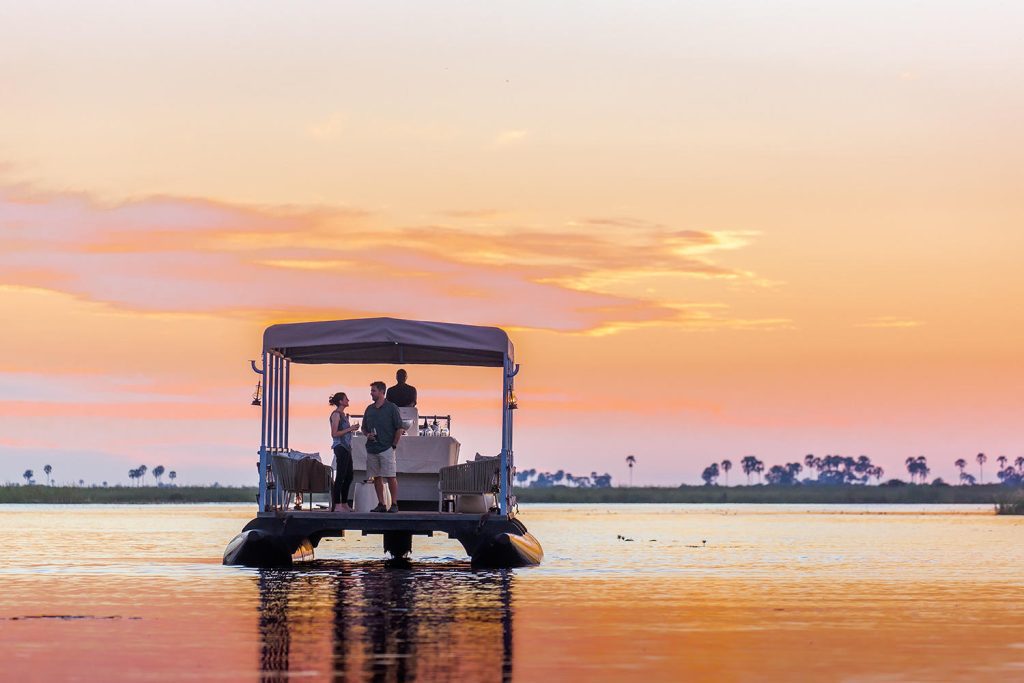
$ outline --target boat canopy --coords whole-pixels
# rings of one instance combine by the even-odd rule
[[[263,351],[279,353],[290,361],[301,364],[423,364],[498,367],[514,363],[514,350],[506,332],[499,328],[448,323],[415,321],[382,317],[375,318],[281,324],[268,327],[264,332]]]

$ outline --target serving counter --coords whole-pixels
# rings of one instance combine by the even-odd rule
[[[454,437],[406,435],[400,440],[397,452],[397,471],[399,494],[399,506],[411,509],[437,509],[439,498],[439,472],[442,467],[458,464],[460,444]],[[352,447],[354,483],[366,480],[366,438],[362,434],[353,436]],[[352,490],[346,495],[351,498]]]

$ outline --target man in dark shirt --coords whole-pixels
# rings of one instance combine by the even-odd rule
[[[415,407],[417,402],[417,392],[415,387],[406,383],[407,377],[407,373],[405,369],[399,369],[396,374],[397,384],[387,389],[386,398],[389,402],[393,403],[398,407]]]
[[[397,498],[398,494],[396,449],[403,432],[403,424],[398,408],[385,398],[386,386],[381,380],[371,383],[370,392],[373,403],[366,408],[363,416],[362,431],[367,437],[366,449],[367,453],[366,464],[367,476],[373,479],[375,491],[378,498],[378,505],[373,512],[398,512]],[[388,509],[384,503],[383,485],[386,479],[391,495],[391,505]]]

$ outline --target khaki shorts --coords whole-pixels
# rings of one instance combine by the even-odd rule
[[[368,478],[385,477],[397,477],[397,463],[396,452],[394,448],[390,448],[378,454],[367,453],[366,460],[366,472]]]

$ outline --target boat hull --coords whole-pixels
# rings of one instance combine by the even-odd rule
[[[227,545],[223,557],[223,564],[265,568],[272,567],[287,567],[298,561],[313,560],[313,548],[308,539],[289,539],[284,536],[263,531],[259,529],[250,529],[241,532]]]
[[[282,514],[261,515],[251,521],[228,545],[224,553],[224,564],[257,567],[286,567],[298,560],[313,559],[313,550],[324,537],[343,537],[346,531],[357,531],[364,535],[382,535],[384,549],[392,558],[401,559],[410,556],[413,536],[444,533],[462,544],[475,567],[519,567],[539,564],[544,556],[541,545],[519,520],[513,517],[484,514],[421,512],[402,512],[394,514],[341,512],[337,513],[296,511]]]
[[[481,544],[471,557],[472,566],[482,568],[509,568],[539,565],[543,559],[544,554],[542,546],[536,538],[528,532],[518,533],[507,532],[498,534],[487,542]]]

